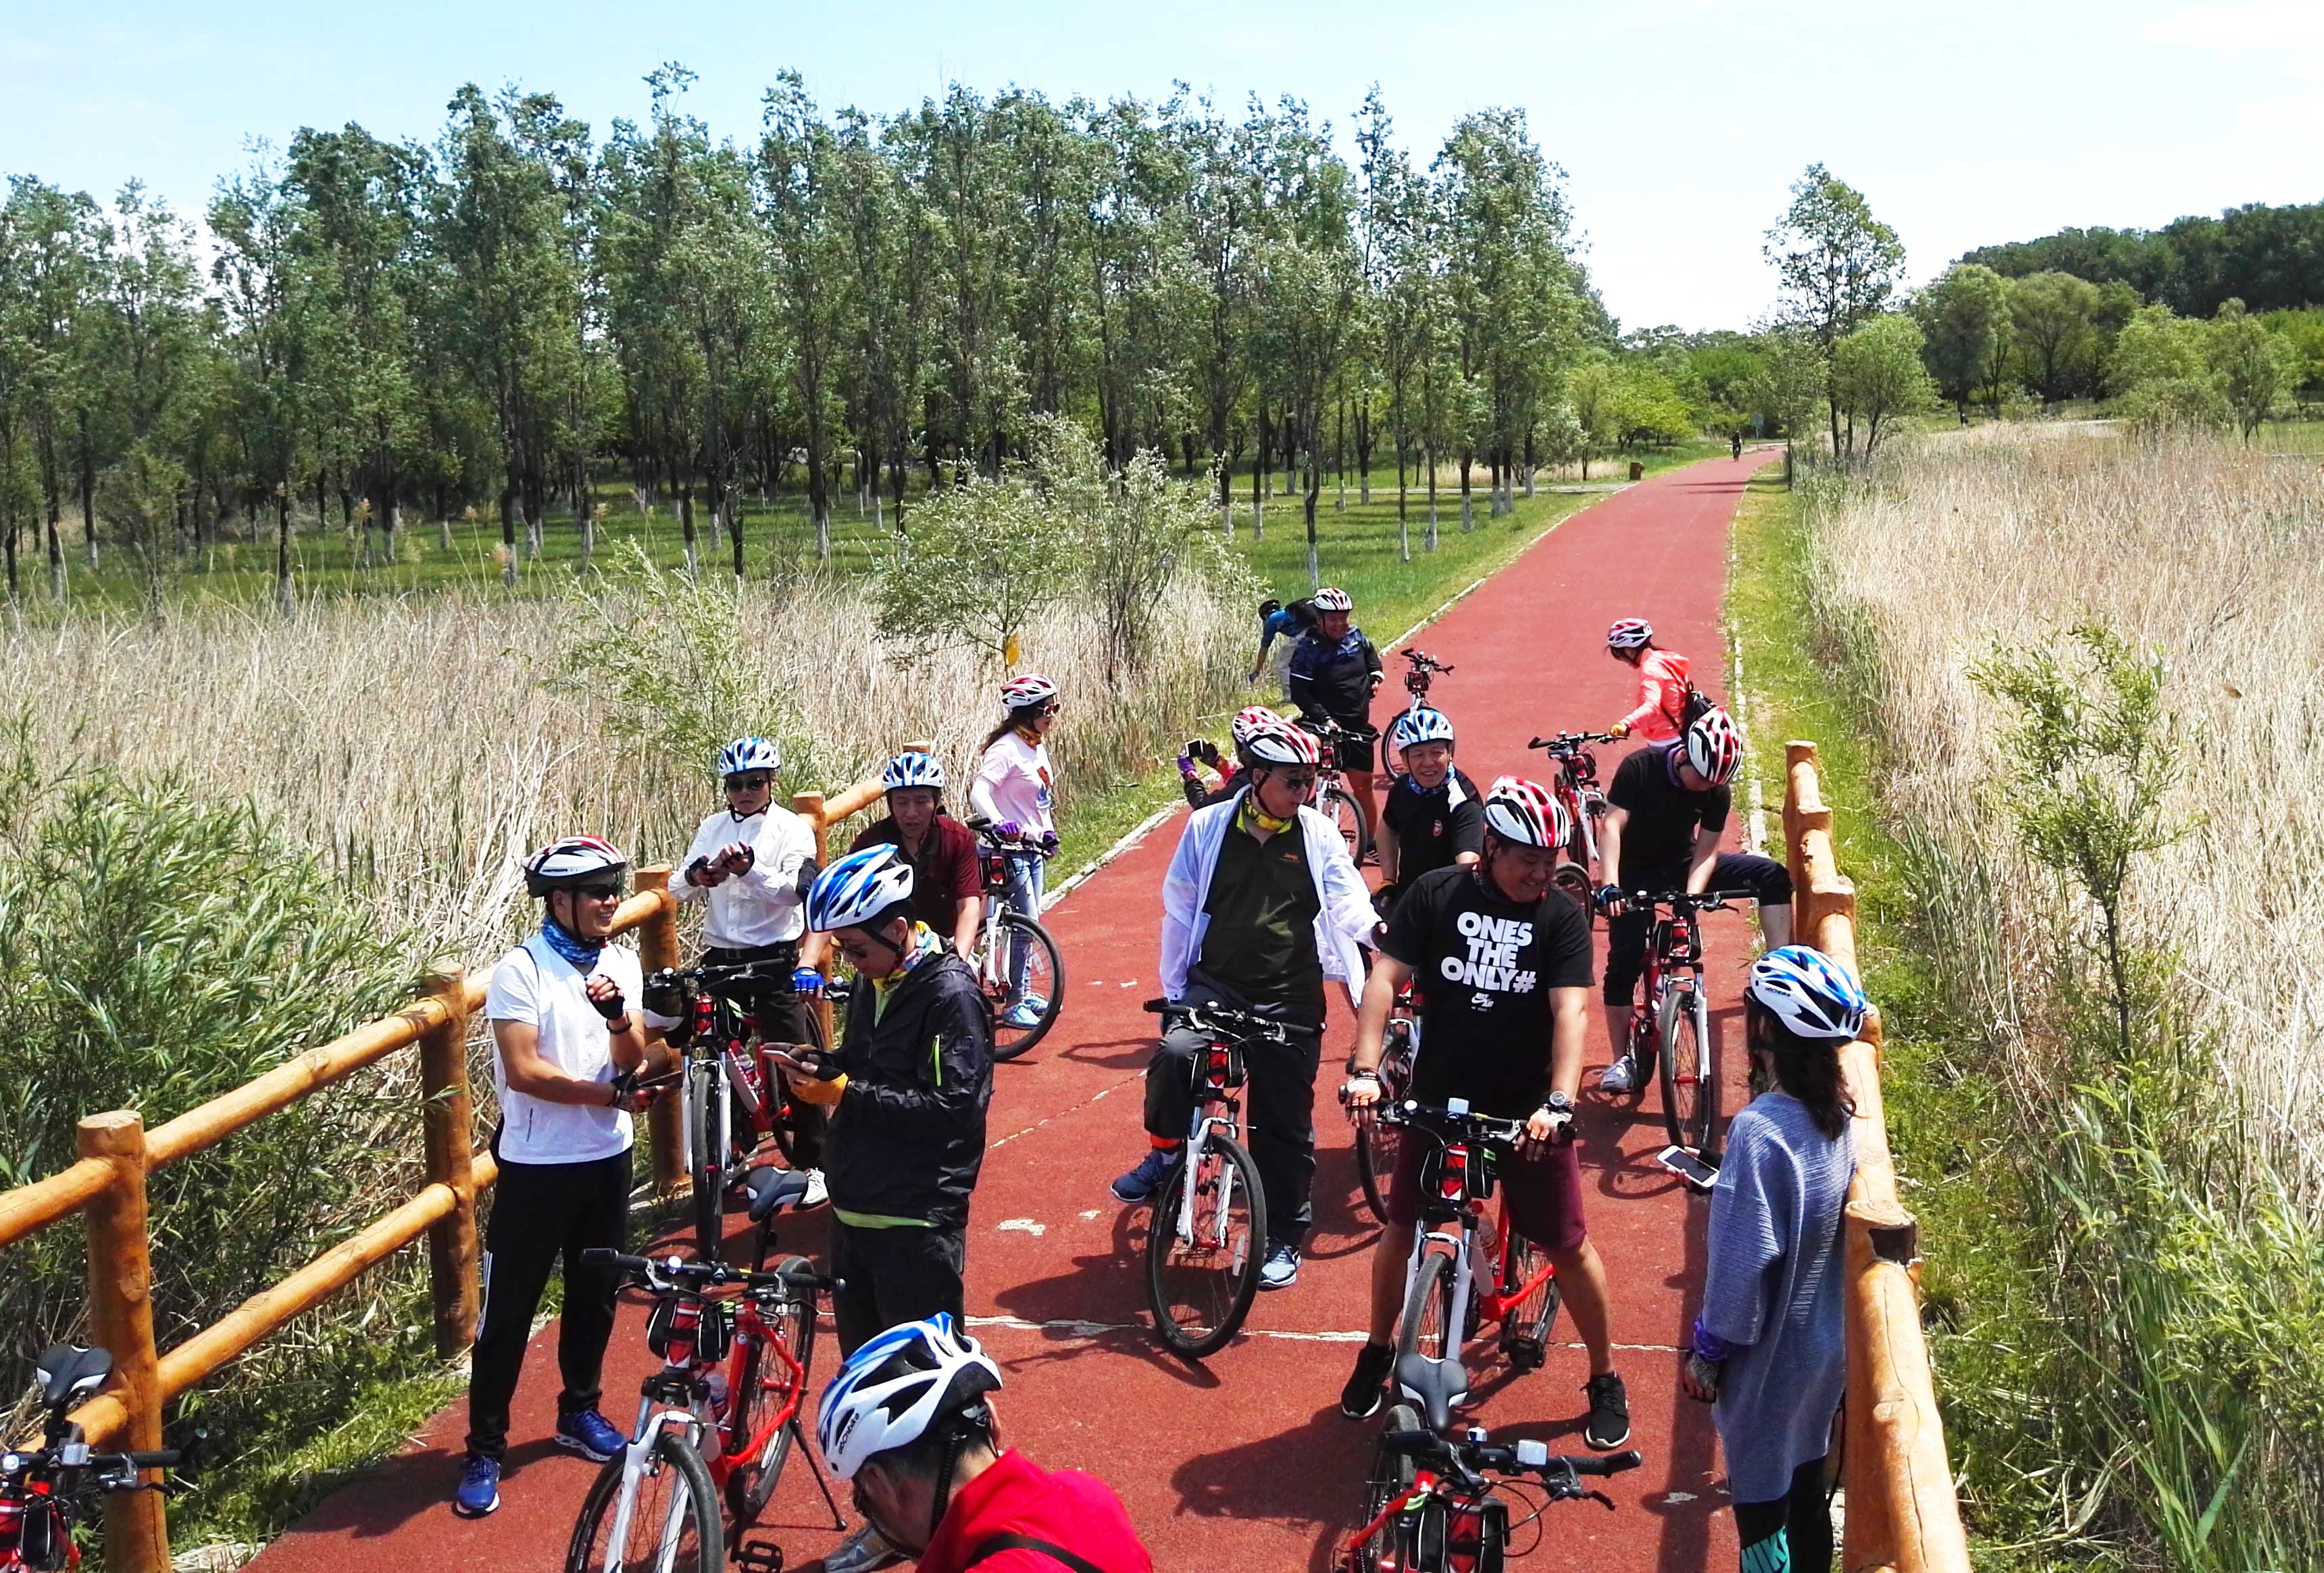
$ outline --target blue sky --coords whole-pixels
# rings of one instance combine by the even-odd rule
[[[2324,0],[1969,1],[1945,5],[1504,0],[1500,4],[1185,0],[1148,6],[1040,1],[623,5],[595,0],[412,0],[371,5],[230,0],[198,6],[146,0],[11,0],[0,8],[0,169],[106,195],[132,176],[192,213],[256,136],[281,144],[300,125],[358,121],[383,136],[431,136],[460,81],[551,90],[594,126],[644,113],[643,73],[670,59],[699,73],[691,105],[722,134],[752,134],[761,91],[779,69],[799,69],[820,101],[890,112],[956,80],[987,92],[1015,83],[1056,97],[1164,96],[1176,79],[1237,106],[1249,91],[1299,96],[1342,127],[1375,79],[1422,162],[1461,113],[1495,104],[1524,106],[1546,153],[1562,166],[1600,291],[1626,325],[1742,326],[1766,308],[1774,287],[1758,245],[1803,167],[1818,160],[1862,190],[1907,244],[1914,275],[1925,278],[1966,247],[2077,224],[2152,225],[2240,202],[2324,200]]]

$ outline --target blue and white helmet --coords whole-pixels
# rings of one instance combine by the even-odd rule
[[[866,924],[912,897],[914,887],[912,870],[891,844],[879,844],[841,857],[816,877],[808,894],[806,923],[810,930],[826,932]]]
[[[1859,1037],[1870,1005],[1858,984],[1821,952],[1808,947],[1792,944],[1766,953],[1753,964],[1747,977],[1746,993],[1794,1034],[1807,1039],[1851,1041]]]
[[[781,766],[780,752],[776,743],[767,737],[752,736],[735,739],[721,749],[717,762],[717,773],[723,778],[753,771],[779,772]]]
[[[879,1334],[855,1350],[824,1392],[817,1420],[817,1443],[825,1461],[841,1479],[852,1479],[865,1462],[881,1453],[914,1444],[941,1421],[981,1405],[984,1395],[1002,1386],[1001,1373],[976,1340],[959,1332],[948,1312],[901,1325]]]
[[[881,779],[883,792],[901,788],[927,788],[940,790],[946,784],[942,764],[932,754],[918,750],[908,750],[891,758],[883,767]]]
[[[1418,707],[1406,710],[1391,726],[1390,740],[1392,747],[1401,750],[1423,744],[1440,743],[1452,745],[1454,742],[1454,729],[1447,715],[1442,710],[1429,707]]]

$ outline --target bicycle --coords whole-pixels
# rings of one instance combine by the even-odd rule
[[[1666,1131],[1673,1145],[1694,1152],[1715,1169],[1719,1156],[1720,1084],[1717,1040],[1711,1031],[1696,914],[1752,896],[1747,890],[1692,893],[1628,892],[1620,898],[1628,904],[1653,913],[1639,998],[1634,1003],[1625,1051],[1638,1064],[1643,1054],[1655,1056]]]
[[[1553,879],[1582,905],[1585,915],[1594,915],[1594,884],[1600,858],[1599,828],[1608,807],[1591,746],[1618,741],[1612,734],[1561,732],[1549,738],[1534,737],[1527,748],[1544,750],[1558,767],[1550,788],[1567,810],[1571,829],[1564,857]]]
[[[34,1364],[44,1414],[42,1445],[0,1452],[0,1569],[49,1573],[78,1568],[82,1559],[76,1531],[103,1495],[152,1491],[167,1496],[174,1490],[168,1483],[143,1481],[146,1470],[195,1469],[205,1435],[198,1431],[188,1448],[112,1452],[93,1451],[69,1413],[102,1389],[112,1373],[112,1357],[106,1349],[67,1344],[48,1347]]]
[[[1399,652],[1409,666],[1403,682],[1411,698],[1405,713],[1432,708],[1427,698],[1435,677],[1452,674],[1456,669],[1452,665],[1439,662],[1424,652],[1408,648]],[[1401,768],[1401,749],[1388,749],[1384,745],[1382,764],[1392,776],[1407,773]],[[1393,736],[1392,726],[1388,736]]]
[[[696,1254],[703,1262],[715,1259],[721,1253],[725,1198],[752,1170],[752,1160],[770,1138],[787,1164],[797,1166],[795,1115],[788,1084],[759,1034],[754,1002],[765,993],[791,993],[790,970],[753,964],[658,971],[646,984],[649,990],[675,988],[684,1000],[684,1017],[690,1024],[682,1069],[687,1169],[692,1177]],[[824,1032],[816,1012],[805,1012],[812,1050],[825,1050]]]
[[[1399,1390],[1420,1404],[1431,1428],[1441,1432],[1448,1426],[1451,1410],[1471,1389],[1462,1353],[1474,1328],[1487,1319],[1499,1322],[1499,1346],[1517,1371],[1530,1371],[1545,1364],[1548,1333],[1562,1302],[1554,1266],[1545,1251],[1514,1229],[1504,1197],[1497,1225],[1485,1208],[1496,1188],[1497,1154],[1514,1146],[1523,1134],[1523,1122],[1473,1114],[1465,1099],[1454,1098],[1440,1108],[1410,1101],[1377,1107],[1373,1116],[1434,1143],[1421,1169],[1421,1227],[1413,1243],[1394,1374]]]
[[[1220,1005],[1200,1005],[1157,999],[1144,1008],[1211,1037],[1206,1049],[1195,1056],[1191,1071],[1195,1106],[1183,1154],[1156,1194],[1148,1232],[1148,1295],[1157,1335],[1166,1346],[1188,1358],[1203,1358],[1224,1346],[1240,1328],[1256,1295],[1268,1234],[1266,1199],[1254,1161],[1240,1141],[1240,1090],[1246,1080],[1245,1049],[1256,1041],[1287,1046],[1294,1034],[1314,1035],[1314,1031]]]
[[[1357,744],[1379,736],[1376,728],[1351,729],[1327,717],[1315,717],[1303,714],[1295,724],[1319,738],[1322,756],[1313,802],[1335,825],[1348,848],[1351,859],[1360,867],[1374,847],[1370,827],[1351,792],[1345,787],[1341,762],[1341,745]]]
[[[975,817],[964,822],[977,837],[984,902],[974,961],[991,1021],[991,1055],[996,1062],[1014,1059],[1028,1051],[1045,1037],[1059,1015],[1066,990],[1060,948],[1035,914],[1019,911],[1009,900],[1008,855],[1054,856],[1043,847],[1022,840],[1003,841],[989,819]],[[1041,1002],[1035,1022],[1029,1026],[1011,1025],[1010,1018],[1020,1003],[1030,998]],[[1020,956],[1023,962],[1021,985],[1013,980]]]
[[[642,1286],[656,1300],[646,1337],[664,1364],[644,1380],[637,1423],[625,1448],[604,1465],[585,1498],[568,1549],[566,1573],[618,1573],[643,1563],[656,1573],[720,1573],[730,1550],[762,1573],[780,1573],[779,1549],[739,1547],[742,1535],[758,1522],[799,1439],[816,1326],[817,1297],[840,1286],[794,1254],[762,1271],[776,1215],[803,1196],[807,1182],[797,1172],[760,1170],[750,1178],[752,1218],[761,1226],[752,1270],[672,1255],[659,1262],[596,1247],[583,1253],[585,1263],[619,1268],[625,1282]],[[739,1284],[736,1300],[713,1298],[712,1290]],[[817,1471],[836,1528],[844,1526]]]
[[[1409,980],[1398,991],[1384,1032],[1382,1057],[1374,1072],[1380,1087],[1380,1104],[1401,1102],[1410,1083],[1416,1059],[1420,1030],[1417,997]],[[1354,1136],[1359,1181],[1367,1204],[1378,1222],[1388,1222],[1387,1189],[1400,1148],[1400,1133],[1375,1120],[1359,1124]],[[1352,1058],[1345,1066],[1349,1074],[1355,1072]]]
[[[1540,1544],[1538,1538],[1520,1552],[1508,1550],[1510,1530],[1538,1520],[1550,1504],[1564,1501],[1592,1500],[1612,1512],[1612,1499],[1582,1482],[1628,1471],[1643,1462],[1636,1450],[1600,1457],[1552,1455],[1541,1440],[1493,1444],[1484,1428],[1472,1427],[1457,1441],[1424,1428],[1408,1405],[1390,1409],[1387,1427],[1377,1441],[1366,1485],[1365,1522],[1343,1547],[1333,1567],[1340,1573],[1495,1573],[1507,1559],[1528,1554]],[[1508,1504],[1496,1494],[1528,1476],[1544,1490],[1545,1499],[1515,1527],[1509,1523]]]

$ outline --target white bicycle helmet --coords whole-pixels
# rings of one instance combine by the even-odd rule
[[[1613,623],[1606,636],[1606,645],[1610,650],[1641,649],[1650,643],[1653,638],[1653,628],[1645,619],[1627,618]]]
[[[1326,586],[1318,590],[1312,598],[1312,605],[1317,613],[1351,612],[1354,609],[1352,600],[1345,590],[1337,587]]]
[[[1006,709],[1012,711],[1045,704],[1056,699],[1059,690],[1052,680],[1041,674],[1030,673],[1008,680],[1001,689],[1001,702]]]
[[[1318,738],[1302,727],[1280,721],[1254,727],[1237,748],[1238,758],[1244,765],[1255,769],[1320,765],[1322,754]]]
[[[1713,785],[1723,785],[1732,781],[1740,769],[1743,754],[1743,740],[1729,714],[1721,708],[1713,707],[1698,717],[1688,728],[1683,742],[1686,763]]]
[[[524,865],[527,893],[542,898],[553,890],[569,888],[593,878],[624,871],[628,859],[610,843],[597,837],[579,836],[558,838],[534,854]]]
[[[1268,707],[1254,705],[1242,708],[1231,720],[1230,729],[1231,741],[1239,750],[1252,732],[1261,726],[1285,725],[1284,717]]]
[[[717,773],[723,778],[752,771],[778,772],[781,766],[780,752],[777,744],[769,738],[755,736],[738,738],[726,745],[720,752],[717,762]]]
[[[1437,743],[1454,744],[1454,730],[1448,716],[1441,710],[1429,707],[1417,707],[1407,710],[1393,724],[1390,733],[1390,745],[1400,751],[1422,744]]]
[[[817,1419],[817,1443],[825,1460],[839,1478],[851,1481],[866,1462],[881,1453],[915,1443],[942,1421],[982,1406],[984,1395],[1002,1386],[1001,1373],[976,1340],[959,1332],[949,1312],[890,1328],[863,1344],[849,1357],[825,1391]]]
[[[881,844],[842,856],[816,877],[809,892],[807,906],[807,926],[821,933],[867,924],[913,896],[913,872],[891,844]]]
[[[908,750],[890,759],[883,767],[881,779],[883,792],[901,788],[930,788],[941,791],[945,783],[944,770],[939,761],[929,754],[918,750]]]
[[[1769,951],[1754,962],[1747,977],[1746,993],[1794,1034],[1809,1039],[1851,1041],[1860,1035],[1870,1005],[1857,983],[1822,953],[1810,947],[1793,945]]]
[[[1560,849],[1565,847],[1572,834],[1571,819],[1564,806],[1548,789],[1529,780],[1504,775],[1493,781],[1483,800],[1484,823],[1505,841],[1533,847]]]

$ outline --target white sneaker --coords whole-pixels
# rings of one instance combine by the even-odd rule
[[[1638,1070],[1634,1061],[1627,1055],[1612,1062],[1601,1074],[1599,1085],[1600,1090],[1609,1093],[1627,1094],[1637,1090],[1639,1079]]]
[[[797,1205],[798,1208],[802,1210],[821,1206],[828,1201],[828,1192],[824,1171],[820,1169],[808,1169],[804,1171],[807,1183],[807,1190]]]

